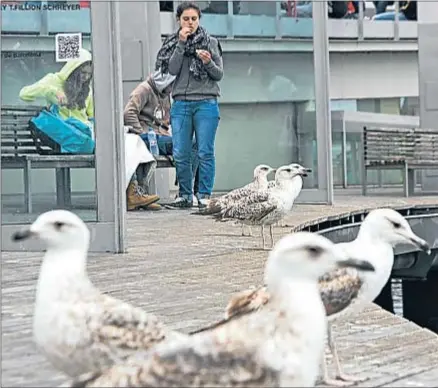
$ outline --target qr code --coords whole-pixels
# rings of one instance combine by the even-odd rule
[[[78,59],[80,56],[80,51],[82,47],[82,35],[79,33],[73,33],[69,34],[56,34],[55,40],[56,62],[65,62],[74,59]]]

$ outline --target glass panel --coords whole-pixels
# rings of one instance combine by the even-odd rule
[[[313,15],[312,6],[312,1],[283,1],[281,4],[281,11],[280,26],[283,37],[294,37],[309,38],[313,36],[312,13]]]
[[[304,181],[304,188],[318,188],[318,162],[317,153],[316,112],[314,99],[305,102],[297,103],[297,115],[296,124],[298,136],[298,143],[296,147],[294,147],[292,156],[295,160],[294,162],[299,163],[307,167],[312,169],[312,173]]]
[[[259,163],[266,163],[276,167],[294,162],[300,163],[313,169],[313,174],[304,180],[304,188],[318,188],[318,179],[316,121],[314,102],[313,53],[279,53],[275,52],[235,53],[225,52],[224,57],[225,76],[221,84],[221,97],[220,101],[221,119],[216,140],[216,157],[217,161],[215,191],[226,191],[245,184],[251,180],[253,170]]]
[[[197,3],[201,9],[202,13],[202,24],[213,36],[224,37],[228,36],[230,32],[228,20],[228,1],[197,1]],[[240,2],[234,2],[238,4]]]
[[[272,1],[240,1],[238,7],[234,6],[235,15],[233,18],[233,36],[253,36],[276,37],[276,2]]]
[[[357,100],[337,100],[331,101],[332,115],[332,129],[333,153],[334,177],[334,183],[338,188],[343,184],[342,141],[342,121],[337,114],[348,111],[360,111],[381,114],[394,115],[419,116],[419,101],[418,97],[403,97],[401,98],[365,99]],[[364,123],[356,123],[346,121],[346,152],[347,180],[348,186],[361,185],[361,180],[360,172],[362,153],[362,142],[361,131]],[[368,181],[371,186],[374,185],[380,188],[391,188],[391,190],[398,190],[402,182],[402,172],[397,170],[370,170],[368,173]],[[423,176],[421,171],[416,171],[416,181],[418,190],[421,186]],[[388,126],[394,126],[388,118]],[[333,116],[337,116],[334,120]]]
[[[90,44],[91,23],[88,2],[79,1],[39,2],[26,1],[9,5],[2,11],[2,59],[1,63],[2,101],[1,145],[2,161],[2,223],[7,224],[29,223],[42,212],[55,208],[71,209],[87,221],[95,221],[97,217],[96,191],[94,161],[94,134],[93,125],[94,117],[92,83],[92,66]],[[46,35],[48,30],[69,35]]]
[[[293,121],[295,106],[290,101],[274,104],[269,103],[259,104],[227,104],[221,106],[221,121],[216,144],[216,153],[217,171],[215,187],[215,191],[228,191],[233,188],[242,186],[250,181],[256,165],[263,163],[276,167],[296,161],[291,150],[296,147],[298,139],[296,128],[293,128]]]

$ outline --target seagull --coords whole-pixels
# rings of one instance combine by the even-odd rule
[[[273,225],[284,217],[291,209],[295,200],[301,189],[303,184],[302,176],[307,175],[308,169],[302,166],[296,167],[286,165],[278,168],[275,175],[276,184],[272,189],[253,191],[243,198],[235,202],[231,203],[226,207],[222,208],[221,212],[212,216],[218,221],[238,221],[247,225],[260,225],[263,247],[266,250],[264,231],[264,225],[270,225],[271,248],[274,244]]]
[[[37,347],[56,368],[72,378],[85,373],[99,370],[121,361],[134,352],[140,350],[146,350],[168,337],[177,338],[184,335],[169,330],[154,316],[110,296],[102,294],[92,283],[87,275],[86,264],[90,237],[90,233],[84,222],[77,215],[65,210],[53,210],[40,215],[29,228],[15,233],[12,240],[19,242],[34,237],[42,240],[47,246],[40,272],[37,286],[35,307],[33,321],[33,334]]]
[[[333,355],[336,369],[336,379],[329,378],[325,358],[323,365],[323,382],[330,386],[346,386],[352,383],[364,381],[363,378],[345,375],[340,364],[335,343],[331,331],[331,323],[341,317],[345,318],[361,311],[368,303],[372,303],[389,280],[394,262],[394,255],[393,248],[398,244],[412,244],[429,254],[431,253],[429,244],[414,233],[405,218],[395,210],[387,208],[372,210],[362,222],[357,238],[350,242],[335,244],[348,254],[368,261],[376,268],[376,272],[362,272],[356,269],[339,269],[326,273],[319,278],[319,289],[329,322],[327,332],[329,349]],[[269,301],[270,297],[269,285],[265,285],[261,287],[244,291],[236,294],[231,298],[226,308],[224,321],[248,312],[261,310]],[[200,329],[196,332],[205,331]]]
[[[317,283],[317,278],[330,269],[350,267],[373,271],[374,267],[366,261],[348,257],[325,237],[307,232],[300,232],[281,238],[270,253],[265,268],[265,281],[271,291],[271,297],[264,309],[256,313],[251,312],[235,318],[208,331],[177,340],[165,340],[149,351],[134,355],[125,362],[97,373],[85,375],[65,386],[78,387],[241,387],[249,386],[268,387],[314,387],[323,353],[327,322]]]
[[[235,189],[222,196],[210,199],[210,200],[206,208],[191,214],[206,215],[211,215],[219,213],[224,208],[246,196],[253,191],[262,190],[266,190],[268,187],[268,180],[267,178],[270,173],[275,173],[276,169],[264,164],[259,164],[254,170],[253,177],[253,181],[240,188]],[[245,236],[244,224],[242,224],[242,236]],[[249,232],[248,236],[252,236],[250,225],[249,228]]]
[[[291,165],[290,163],[291,168],[298,169],[305,169],[305,172],[300,176],[303,177],[307,177],[309,172],[310,173],[313,171],[309,168],[306,168],[301,165],[296,163],[292,163]],[[294,200],[298,197],[302,189],[303,185],[303,180],[301,180],[301,186],[297,183],[295,187],[295,191],[290,194],[293,196]],[[275,187],[275,180],[271,181],[268,181],[268,189],[271,189]],[[277,226],[286,226],[284,225],[283,224],[283,219],[277,223]]]

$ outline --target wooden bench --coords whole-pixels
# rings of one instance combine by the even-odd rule
[[[38,114],[42,106],[9,106],[1,107],[1,157],[2,169],[23,169],[25,208],[27,213],[32,213],[32,194],[31,173],[32,169],[56,169],[56,188],[57,206],[63,208],[71,206],[71,186],[70,169],[75,168],[95,168],[95,155],[87,155],[58,154],[43,143],[31,130],[29,123],[30,119]],[[173,161],[171,157],[157,156],[157,168],[166,168],[173,167]]]
[[[374,128],[364,127],[363,136],[363,166],[362,193],[366,196],[367,188],[367,170],[390,169],[398,169],[403,171],[403,189],[405,197],[414,194],[415,178],[414,174],[416,169],[433,169],[438,168],[438,130],[417,128],[413,129],[405,128]]]

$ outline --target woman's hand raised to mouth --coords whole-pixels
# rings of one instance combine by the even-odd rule
[[[192,30],[188,27],[182,27],[179,33],[179,37],[180,41],[186,42],[188,36],[192,34]]]

